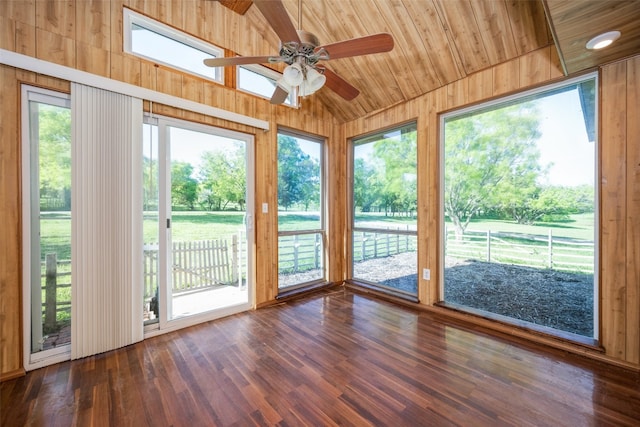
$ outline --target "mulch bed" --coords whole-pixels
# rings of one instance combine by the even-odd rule
[[[454,303],[584,336],[593,337],[593,298],[594,292],[593,275],[482,262],[476,261],[447,259],[445,271],[445,280],[447,284],[445,291],[445,301]]]
[[[501,315],[547,327],[588,337],[593,337],[593,298],[594,292],[593,275],[566,272],[476,261],[447,258],[445,265],[445,301],[487,312]],[[417,284],[417,274],[405,274],[411,270],[415,271],[415,253],[406,253],[382,259],[370,260],[356,264],[356,277],[397,289],[415,293]],[[413,266],[407,270],[407,264]]]

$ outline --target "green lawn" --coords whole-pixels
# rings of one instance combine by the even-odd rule
[[[174,212],[172,219],[172,236],[175,241],[227,238],[243,228],[244,212],[197,212]],[[573,215],[570,220],[563,222],[524,225],[509,221],[487,220],[474,220],[467,226],[470,230],[515,232],[547,236],[551,228],[555,237],[563,237],[593,240],[593,214]],[[56,252],[59,259],[70,259],[70,213],[60,212],[43,212],[41,218],[42,254]],[[318,216],[311,214],[286,214],[279,217],[279,226],[280,230],[295,230],[315,228],[319,227]],[[415,218],[403,216],[384,216],[384,214],[357,214],[357,221],[378,222],[384,225],[403,225],[415,223]],[[144,234],[145,242],[157,242],[157,222],[150,213],[146,213],[144,221]],[[447,223],[447,227],[453,227],[452,223]]]
[[[569,220],[561,222],[538,223],[533,225],[527,225],[519,224],[513,221],[492,220],[486,219],[472,220],[466,229],[470,230],[485,231],[489,230],[493,232],[508,232],[541,235],[547,237],[550,228],[554,237],[560,237],[589,240],[594,240],[594,213],[586,214],[572,215]],[[453,230],[453,224],[449,222],[445,223],[449,229]]]

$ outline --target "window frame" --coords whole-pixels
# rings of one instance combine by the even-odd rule
[[[327,229],[326,225],[327,209],[327,182],[326,139],[322,137],[287,128],[278,126],[277,135],[283,135],[306,140],[310,142],[318,143],[320,147],[320,163],[319,167],[320,177],[320,204],[319,208],[320,216],[320,227],[301,230],[279,230],[279,217],[277,220],[277,234],[278,246],[281,237],[298,236],[317,234],[321,235],[322,248],[321,255],[321,263],[322,277],[317,279],[306,281],[283,287],[281,287],[278,278],[278,294],[276,298],[281,298],[293,292],[297,292],[314,288],[319,285],[326,283],[327,279],[328,268],[327,263],[328,259],[327,252]],[[277,257],[278,261],[278,274],[279,272],[279,248]],[[277,210],[280,206],[276,200]]]
[[[160,63],[167,66],[224,85],[224,67],[215,67],[211,68],[213,76],[200,73],[173,63],[169,63],[154,57],[133,50],[132,41],[132,37],[133,25],[136,25],[165,38],[184,45],[192,49],[206,53],[216,58],[224,58],[224,49],[204,41],[177,29],[134,11],[125,7],[123,10],[123,49],[126,53],[149,60],[156,63]]]
[[[23,359],[24,367],[28,371],[71,359],[71,343],[62,345],[54,348],[33,353],[31,348],[32,342],[32,323],[39,314],[32,314],[32,278],[35,269],[40,270],[40,266],[34,267],[32,261],[33,240],[41,238],[35,235],[32,227],[33,209],[39,206],[39,201],[35,201],[32,192],[34,173],[39,173],[38,166],[33,164],[34,160],[33,155],[40,147],[32,145],[31,136],[31,130],[33,125],[29,105],[32,101],[51,105],[71,110],[71,97],[68,93],[60,92],[33,86],[21,84],[21,118],[22,140],[22,174],[21,178],[22,188],[22,284],[23,292],[22,297]]]
[[[494,313],[482,311],[488,318],[500,320],[508,324],[522,327],[524,322],[529,330],[545,333],[589,345],[596,345],[600,338],[600,306],[599,302],[600,294],[599,289],[600,273],[599,269],[600,251],[600,221],[599,217],[600,207],[599,160],[600,139],[599,134],[599,89],[600,77],[598,72],[590,72],[579,76],[498,97],[490,100],[444,112],[439,115],[438,123],[439,155],[439,235],[439,253],[442,254],[439,261],[438,304],[444,307],[448,306],[444,299],[445,293],[445,247],[446,243],[444,202],[445,194],[445,120],[455,117],[469,115],[476,112],[489,110],[493,107],[506,106],[520,102],[524,99],[556,90],[590,80],[594,80],[595,88],[595,95],[593,125],[595,129],[594,134],[594,162],[593,166],[594,178],[594,217],[593,226],[594,242],[593,271],[593,337],[583,336],[559,329],[528,322]],[[454,309],[459,310],[473,314],[477,314],[479,310],[469,307],[455,305]]]
[[[390,234],[407,238],[416,238],[416,254],[417,258],[418,244],[417,217],[418,213],[416,210],[416,223],[415,230],[393,230],[371,227],[357,226],[356,221],[354,195],[356,147],[365,144],[372,144],[387,137],[393,137],[398,132],[400,137],[403,129],[411,128],[416,134],[416,181],[419,173],[417,149],[418,139],[418,120],[411,120],[355,137],[350,139],[347,159],[349,171],[348,204],[348,239],[349,243],[347,260],[348,282],[362,287],[385,293],[391,296],[412,302],[419,302],[419,293],[420,279],[418,273],[418,259],[416,259],[416,294],[378,283],[372,282],[362,278],[354,277],[355,264],[354,237],[354,232]],[[416,202],[419,196],[416,188]]]

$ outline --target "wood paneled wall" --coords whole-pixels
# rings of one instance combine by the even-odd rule
[[[635,368],[640,368],[640,219],[640,85],[640,56],[635,58],[601,67],[599,166],[600,180],[600,297],[599,302],[601,343],[604,348],[604,354],[567,343],[535,336],[467,316],[460,316],[466,320],[570,350]],[[448,110],[563,78],[555,48],[547,47],[469,76],[409,102],[370,116],[345,124],[345,137],[350,138],[418,117],[418,272],[423,268],[430,268],[432,280],[419,282],[419,297],[422,304],[429,309],[445,313],[445,309],[433,306],[440,298],[440,208],[439,201],[440,160],[438,127],[439,114]]]
[[[152,104],[155,113],[248,133],[255,135],[255,207],[267,202],[270,208],[267,214],[255,210],[255,244],[253,249],[255,260],[256,306],[272,303],[277,295],[277,126],[281,125],[325,138],[330,168],[328,190],[330,200],[344,200],[344,160],[340,125],[316,99],[303,99],[301,109],[270,105],[269,101],[154,64],[123,52],[122,7],[129,7],[217,45],[239,52],[244,42],[263,47],[267,54],[270,49],[268,42],[255,31],[243,27],[245,19],[216,2],[201,0],[179,2],[168,0],[85,0],[81,1],[0,1],[0,48],[12,51],[242,114],[269,121],[271,129],[267,131],[162,105]],[[68,82],[0,65],[0,103],[2,110],[0,126],[0,223],[3,247],[0,257],[0,378],[5,379],[22,374],[21,275],[20,120],[19,109],[20,83],[24,82],[67,92],[70,86]],[[339,209],[328,209],[329,280],[339,282],[343,279],[342,255],[344,220]]]

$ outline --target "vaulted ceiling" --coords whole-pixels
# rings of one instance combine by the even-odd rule
[[[396,43],[391,52],[326,61],[326,66],[360,90],[360,95],[352,101],[346,101],[325,87],[315,94],[340,121],[348,121],[414,98],[473,73],[554,43],[554,35],[557,40],[563,65],[568,72],[576,72],[610,60],[640,52],[639,41],[640,1],[544,0],[538,1],[486,0],[302,0],[300,15],[299,0],[281,0],[295,27],[315,34],[322,44],[384,32],[391,33]],[[252,43],[240,47],[237,53],[244,56],[278,54],[279,39],[258,9],[247,0],[219,0],[222,4],[243,15],[248,27],[253,29],[266,43]],[[609,24],[624,27],[625,47],[606,57],[584,51],[584,42]],[[602,8],[608,22],[602,22]],[[544,10],[550,17],[551,27]]]

